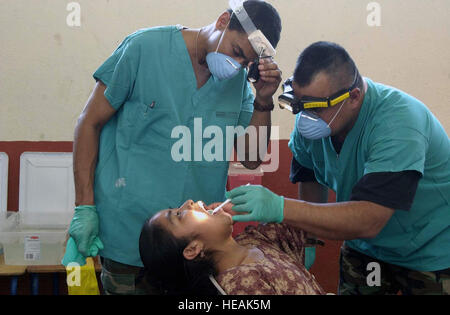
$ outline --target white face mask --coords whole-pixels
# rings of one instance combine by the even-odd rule
[[[220,46],[224,36],[227,29],[226,28],[222,34],[215,52],[208,53],[206,57],[206,61],[209,69],[211,73],[216,79],[220,81],[230,79],[234,77],[238,74],[241,69],[242,65],[232,58],[224,54],[218,52]]]
[[[301,135],[308,139],[312,140],[316,140],[324,138],[330,136],[332,131],[330,126],[334,121],[342,109],[347,100],[345,100],[342,104],[340,108],[337,112],[332,119],[329,124],[328,124],[316,115],[309,112],[304,111],[299,113],[299,116],[297,122],[297,129]]]

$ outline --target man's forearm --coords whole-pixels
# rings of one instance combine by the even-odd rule
[[[299,200],[303,200],[312,203],[321,203],[323,204],[328,202],[328,188],[323,186],[316,181],[310,182],[300,182],[298,190],[299,192]],[[317,238],[317,236],[310,232],[306,233],[308,238]]]
[[[372,238],[377,235],[389,220],[393,213],[393,210],[375,204],[370,202],[358,201],[328,204],[320,204],[310,203],[303,201],[289,199],[285,199],[284,216],[284,223],[288,224],[301,229],[317,237],[332,240],[348,240],[360,238]]]
[[[75,202],[76,206],[83,205],[95,205],[94,192],[94,183],[95,171],[97,163],[100,129],[93,126],[89,126],[81,120],[80,121],[75,131],[74,150],[74,164],[75,197]]]
[[[271,129],[271,112],[261,112],[254,110],[249,126],[251,128],[253,127],[256,132],[256,136],[250,132],[245,134],[245,158],[241,162],[244,166],[250,169],[256,169],[262,162],[262,160],[267,152],[267,149],[270,141]],[[262,139],[263,135],[266,139]]]

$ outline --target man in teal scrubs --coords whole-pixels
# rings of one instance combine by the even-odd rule
[[[180,207],[187,199],[202,200],[209,203],[225,200],[229,153],[226,149],[220,158],[208,159],[202,150],[218,136],[224,148],[230,139],[225,136],[227,127],[247,126],[271,128],[271,112],[274,107],[272,98],[281,81],[281,72],[272,58],[259,59],[260,79],[254,85],[256,92],[255,97],[247,79],[247,67],[261,55],[255,51],[235,14],[229,9],[212,24],[197,30],[177,26],[159,27],[140,30],[129,36],[94,74],[97,84],[76,128],[74,147],[74,166],[77,208],[69,231],[83,257],[101,255],[103,264],[102,283],[107,294],[137,294],[150,292],[143,280],[144,274],[138,248],[140,231],[146,219],[162,209]],[[281,31],[281,20],[275,9],[263,1],[249,0],[244,5],[253,23],[265,36],[274,48],[278,45]],[[189,146],[176,147],[182,135],[174,130],[188,130]],[[245,158],[242,162],[246,167],[257,168],[262,157],[255,161]],[[215,127],[218,134],[206,133],[207,127]],[[231,148],[236,141],[232,136]],[[221,149],[218,144],[215,154]],[[250,156],[247,149],[245,157]]]
[[[295,127],[289,144],[294,156],[291,178],[300,183],[301,200],[288,200],[260,186],[241,187],[228,193],[227,197],[232,199],[234,212],[249,212],[233,216],[234,221],[284,222],[302,229],[317,237],[332,240],[345,240],[341,253],[339,294],[395,294],[400,291],[404,294],[450,294],[450,141],[442,125],[423,103],[400,90],[363,78],[346,50],[334,43],[318,42],[307,48],[299,57],[292,84],[293,92],[283,97],[297,114]],[[327,189],[333,189],[337,196],[337,203],[327,204]]]

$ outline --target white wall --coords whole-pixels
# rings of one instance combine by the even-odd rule
[[[65,7],[72,1],[54,0],[0,0],[0,141],[71,141],[76,120],[83,108],[94,84],[92,73],[113,51],[126,35],[138,29],[158,25],[181,24],[191,27],[204,26],[214,21],[227,6],[227,0],[78,0],[81,7],[81,27],[69,27],[65,20],[70,13]],[[369,27],[367,21],[369,0],[271,0],[272,4],[280,11],[284,28],[278,50],[277,60],[286,78],[292,74],[298,54],[310,43],[320,40],[335,41],[346,47],[357,63],[362,74],[376,80],[402,89],[425,102],[440,120],[450,134],[450,13],[450,0],[379,0],[381,11],[381,27]],[[274,125],[281,125],[281,138],[288,139],[294,119],[291,114],[279,110],[274,113]]]

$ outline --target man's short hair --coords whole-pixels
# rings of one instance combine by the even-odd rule
[[[274,7],[268,3],[264,1],[260,0],[248,0],[244,2],[244,7],[256,28],[262,31],[274,48],[276,48],[280,39],[281,29],[282,31],[281,19],[278,13]],[[229,29],[238,31],[244,33],[245,31],[241,25],[237,17],[233,14],[229,25]],[[231,15],[232,11],[233,10],[229,9],[228,11]]]
[[[347,88],[353,82],[357,68],[353,60],[344,48],[335,43],[322,41],[314,43],[305,49],[299,56],[294,74],[294,80],[301,88],[309,85],[317,74],[324,72],[331,78],[333,86],[337,89]],[[358,87],[362,88],[362,81],[358,72]]]

